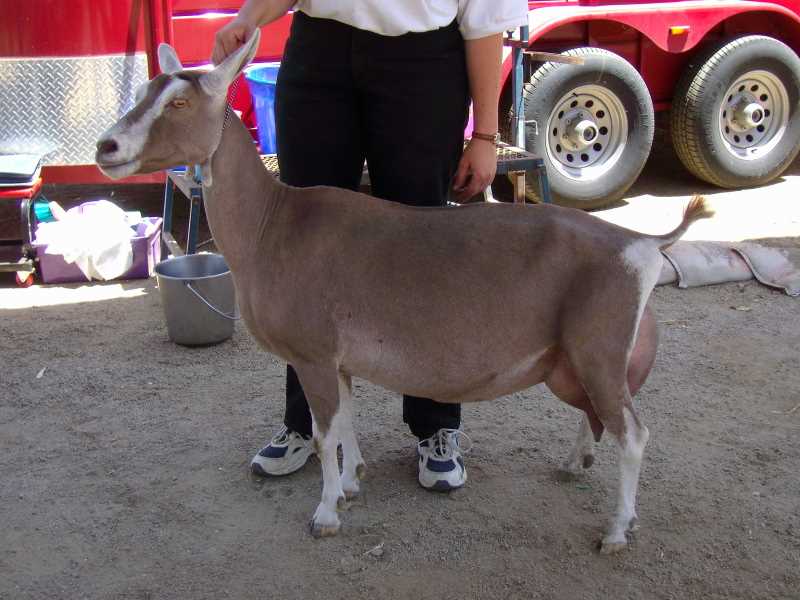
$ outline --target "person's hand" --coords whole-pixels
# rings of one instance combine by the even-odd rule
[[[228,56],[234,52],[244,44],[251,36],[257,26],[237,17],[216,32],[215,38],[215,42],[212,54],[212,61],[214,65],[218,65]]]
[[[468,144],[464,151],[453,181],[454,199],[458,202],[463,202],[486,189],[491,183],[495,176],[497,164],[496,150],[494,144],[485,140],[473,139]]]

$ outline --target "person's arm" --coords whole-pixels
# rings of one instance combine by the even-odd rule
[[[220,63],[228,56],[244,44],[250,37],[255,29],[274,21],[287,13],[297,0],[247,0],[240,10],[235,18],[217,32],[215,38],[215,43],[212,53],[212,61],[215,65]]]
[[[466,59],[470,91],[473,105],[473,128],[475,132],[486,134],[495,134],[498,129],[499,88],[502,53],[502,32],[477,39],[465,40]],[[496,172],[496,149],[491,141],[473,138],[466,147],[454,179],[453,186],[456,201],[464,201],[485,189],[492,181]]]

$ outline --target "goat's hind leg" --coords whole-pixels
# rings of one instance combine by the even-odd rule
[[[619,446],[619,461],[620,469],[617,507],[606,534],[602,539],[600,549],[602,553],[608,554],[620,551],[627,546],[626,533],[635,527],[637,520],[635,504],[642,458],[649,433],[634,412],[629,384],[630,368],[629,358],[635,341],[636,321],[623,312],[616,315],[605,315],[611,320],[606,325],[606,331],[615,335],[579,336],[581,330],[586,329],[588,325],[579,319],[568,322],[570,329],[567,333],[568,346],[566,350],[575,374],[591,403],[591,407],[605,430],[615,437]]]
[[[633,406],[632,397],[644,383],[654,363],[658,337],[655,319],[649,307],[645,306],[639,325],[635,342],[627,366],[627,388],[623,389],[622,420],[622,432],[614,432],[619,448],[620,479],[617,510],[606,535],[601,543],[601,552],[612,553],[625,548],[626,544],[625,533],[638,529],[638,517],[636,511],[636,499],[639,477],[644,449],[649,438],[649,431],[636,414]]]
[[[636,499],[639,477],[644,449],[649,437],[649,431],[640,421],[634,411],[632,405],[629,403],[623,407],[624,429],[617,437],[619,448],[619,460],[620,468],[618,501],[616,513],[612,520],[607,533],[601,543],[601,552],[605,554],[613,553],[625,548],[627,544],[626,533],[638,529],[638,519],[636,511]]]
[[[604,384],[610,384],[602,372],[596,380],[588,382],[589,395],[603,425],[615,438],[618,444],[619,480],[617,507],[607,531],[600,544],[600,551],[604,554],[611,554],[625,549],[627,545],[626,533],[635,529],[637,525],[636,500],[640,470],[645,446],[649,437],[649,432],[634,412],[627,384],[623,379],[617,386],[612,385],[604,388]],[[578,443],[582,443],[580,433]]]
[[[582,418],[574,445],[569,455],[561,467],[561,471],[569,475],[576,476],[580,474],[582,470],[590,468],[594,462],[594,438],[589,421],[588,416],[584,413]]]
[[[624,548],[626,544],[625,533],[638,529],[638,517],[636,511],[636,498],[639,477],[644,449],[649,437],[649,431],[636,414],[632,402],[632,397],[644,383],[654,363],[658,339],[655,317],[647,304],[638,327],[636,340],[628,362],[627,375],[628,389],[624,390],[623,413],[623,431],[616,434],[619,450],[620,476],[617,512],[601,545],[601,552],[611,553]]]
[[[592,431],[591,423],[585,411],[591,410],[590,401],[567,356],[562,354],[546,380],[547,385],[556,396],[564,402],[584,411],[575,443],[568,457],[560,468],[562,472],[573,476],[577,475],[584,469],[590,468],[594,462],[594,440],[598,441],[602,431],[602,426],[596,431]],[[634,396],[646,380],[655,360],[658,338],[655,316],[646,304],[637,332],[637,337],[628,361],[627,379],[630,396]]]
[[[313,421],[313,439],[322,469],[323,481],[322,497],[310,523],[310,529],[313,537],[323,537],[335,535],[339,531],[340,523],[337,511],[345,507],[346,503],[340,477],[337,451],[342,418],[338,369],[334,367],[325,367],[314,365],[302,365],[294,364],[306,395]]]
[[[341,484],[345,497],[349,500],[357,496],[360,490],[360,480],[364,479],[366,468],[358,444],[353,422],[353,407],[351,381],[350,375],[339,375],[340,416],[340,434],[343,458]]]
[[[562,354],[559,358],[554,368],[547,377],[545,381],[548,387],[560,400],[577,408],[583,412],[582,418],[575,443],[569,455],[560,468],[561,473],[570,478],[579,475],[583,469],[588,469],[594,462],[594,435],[586,411],[592,411],[590,400],[575,373],[566,355]]]

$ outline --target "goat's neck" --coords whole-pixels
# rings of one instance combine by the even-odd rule
[[[244,269],[258,259],[254,255],[264,235],[269,217],[280,195],[280,190],[285,187],[267,172],[261,161],[251,136],[238,117],[232,115],[223,130],[221,140],[211,159],[212,186],[204,188],[207,218],[217,246],[233,270]]]

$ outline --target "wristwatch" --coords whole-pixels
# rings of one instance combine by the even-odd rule
[[[490,134],[481,133],[473,131],[472,134],[472,138],[492,142],[496,147],[500,141],[500,136],[499,132],[497,132]]]

